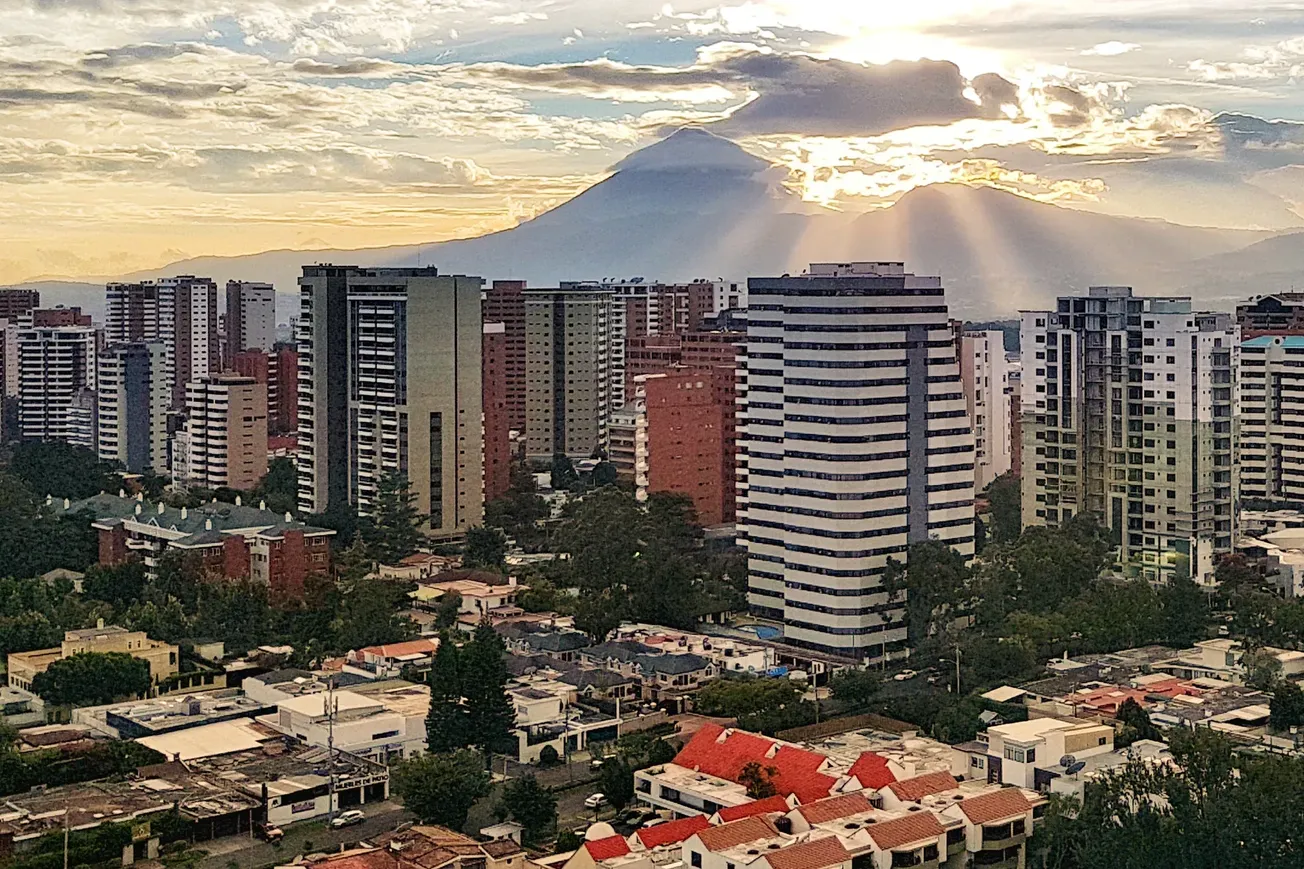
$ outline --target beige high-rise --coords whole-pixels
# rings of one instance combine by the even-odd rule
[[[352,503],[364,514],[371,510],[380,479],[389,471],[408,478],[418,511],[429,515],[432,534],[454,534],[482,521],[483,483],[481,278],[439,274],[436,268],[369,268],[323,265],[305,266],[301,280],[299,440],[300,508],[320,513],[336,502]]]
[[[584,459],[607,447],[607,430],[611,410],[612,336],[610,330],[613,303],[611,291],[588,286],[574,286],[557,289],[526,289],[525,294],[526,318],[526,423],[527,457],[545,461],[558,454]]]
[[[224,374],[201,378],[188,383],[186,393],[187,427],[173,438],[173,475],[177,482],[187,487],[253,489],[267,472],[268,460],[266,386],[242,375]]]

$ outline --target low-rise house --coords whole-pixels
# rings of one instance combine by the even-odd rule
[[[0,685],[0,722],[15,728],[22,728],[40,724],[45,721],[45,706],[41,698],[28,690],[8,685]]]
[[[416,582],[433,578],[446,571],[460,567],[462,560],[460,556],[449,556],[418,552],[404,558],[396,565],[378,565],[376,572],[377,578],[410,581]]]
[[[954,775],[1042,791],[1049,789],[1052,780],[1066,772],[1062,759],[1080,760],[1114,751],[1114,727],[1092,721],[1040,718],[989,727],[976,741],[955,746],[952,768]]]
[[[173,695],[145,700],[78,709],[73,712],[72,720],[115,738],[132,739],[199,727],[206,724],[238,719],[248,719],[272,711],[273,705],[261,703],[235,689],[224,689],[217,691],[185,695]]]
[[[414,640],[368,647],[349,652],[346,657],[345,672],[354,672],[369,678],[394,678],[400,676],[407,668],[419,673],[429,671],[439,646],[438,638],[423,638]]]
[[[621,734],[621,719],[588,706],[578,705],[576,687],[554,679],[550,673],[536,673],[512,680],[507,687],[516,712],[517,760],[522,763],[536,762],[546,747],[550,747],[561,756],[587,749],[591,741],[613,741]]]
[[[515,605],[518,595],[529,587],[518,584],[515,577],[505,577],[484,571],[467,570],[463,571],[447,571],[427,581],[420,582],[417,589],[412,593],[413,600],[420,606],[437,607],[445,596],[452,594],[460,597],[459,620],[467,620],[473,629],[482,619],[520,614],[522,610]],[[491,580],[504,579],[501,583]]]
[[[333,738],[334,747],[383,763],[395,758],[407,758],[425,751],[425,720],[429,712],[430,694],[428,686],[399,682],[396,687],[367,695],[351,690],[307,693],[279,702],[275,713],[257,718],[261,723],[313,746],[326,747]]]
[[[670,651],[631,640],[615,640],[579,650],[579,659],[588,666],[607,669],[638,680],[641,699],[656,703],[678,703],[682,706],[682,702],[708,682],[719,676],[719,666],[709,658],[685,651]]]
[[[579,661],[581,652],[592,645],[588,635],[576,630],[565,628],[538,627],[531,625],[511,624],[502,626],[498,630],[510,651],[519,655],[543,655],[558,665],[574,664]]]

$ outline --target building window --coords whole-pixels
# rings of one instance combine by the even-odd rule
[[[698,869],[702,866],[702,857],[700,853],[696,852],[690,852],[690,865]]]

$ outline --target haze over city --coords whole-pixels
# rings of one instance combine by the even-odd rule
[[[1169,2],[853,2],[482,2],[478,0],[223,0],[198,7],[180,0],[11,0],[0,23],[0,232],[0,281],[114,277],[198,256],[233,256],[274,249],[340,249],[420,244],[508,229],[601,181],[621,160],[688,124],[727,138],[774,167],[765,179],[790,194],[782,209],[836,214],[881,209],[917,187],[945,182],[987,186],[1068,208],[1198,226],[1282,232],[1304,226],[1304,98],[1295,81],[1304,60],[1304,16],[1294,3]]]

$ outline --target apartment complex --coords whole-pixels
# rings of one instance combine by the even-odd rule
[[[8,685],[12,687],[30,691],[35,676],[46,671],[54,662],[82,653],[125,653],[149,663],[151,679],[157,684],[178,672],[178,646],[150,639],[143,631],[129,631],[119,626],[103,624],[102,619],[98,627],[67,631],[60,646],[47,649],[10,653],[8,657]]]
[[[275,293],[273,284],[232,280],[227,282],[225,293],[225,318],[226,334],[225,351],[228,359],[236,353],[253,349],[270,351],[275,343]]]
[[[486,502],[505,496],[510,488],[511,458],[511,426],[507,395],[507,368],[509,363],[508,340],[505,324],[486,322],[483,327],[482,367],[482,394],[484,453],[483,459],[484,497]]]
[[[1265,501],[1295,501],[1304,498],[1304,322],[1298,334],[1261,334],[1243,341],[1240,348],[1240,440],[1239,465],[1241,498]]]
[[[40,306],[40,294],[38,290],[15,288],[0,288],[0,320],[6,320],[15,321]]]
[[[98,363],[97,386],[97,452],[101,459],[119,463],[131,473],[162,472],[168,468],[168,445],[167,414],[171,396],[171,384],[166,347],[161,341],[111,344],[101,351]]]
[[[1236,307],[1236,320],[1241,330],[1242,338],[1247,340],[1264,335],[1304,334],[1304,292],[1291,291],[1272,294],[1254,298]]]
[[[188,384],[185,407],[187,418],[184,429],[176,433],[173,446],[173,476],[179,486],[212,489],[223,487],[240,490],[253,489],[268,471],[266,386],[253,378],[235,374],[220,374],[200,378]]]
[[[547,460],[557,453],[584,459],[607,447],[607,428],[611,412],[612,346],[611,322],[613,307],[611,290],[576,285],[553,289],[528,289],[524,291],[526,319],[526,455],[531,460]]]
[[[454,534],[480,522],[483,514],[482,345],[481,278],[440,274],[436,268],[368,268],[322,265],[303,267],[299,327],[300,396],[299,442],[300,508],[320,513],[333,504],[353,503],[365,514],[370,508],[382,476],[392,472],[408,478],[418,511],[429,515],[432,532]]]
[[[1121,537],[1121,558],[1148,580],[1162,581],[1184,570],[1201,583],[1212,583],[1216,558],[1232,550],[1236,531],[1239,476],[1235,461],[1240,393],[1237,375],[1240,351],[1239,330],[1229,314],[1193,312],[1190,298],[1135,297],[1129,287],[1092,287],[1086,296],[1060,297],[1056,310],[1022,312],[1022,354],[1023,520],[1026,525],[1059,525],[1082,511],[1093,514]]]
[[[739,371],[739,531],[748,552],[749,602],[755,613],[783,622],[786,644],[875,659],[905,649],[904,601],[890,598],[881,583],[888,558],[904,559],[910,544],[937,538],[968,558],[974,551],[974,442],[965,402],[955,340],[940,279],[907,273],[903,263],[815,264],[802,276],[750,279],[745,371]]]
[[[504,396],[507,405],[508,423],[511,429],[523,433],[526,426],[526,325],[524,292],[527,282],[512,280],[495,280],[483,296],[483,319],[485,323],[502,323],[504,328],[503,371]]]
[[[1004,350],[1004,334],[997,330],[964,333],[961,339],[960,360],[962,380],[969,417],[973,425],[975,441],[975,487],[978,492],[984,491],[992,481],[1010,470],[1012,462],[1010,416],[1010,373]]]
[[[168,364],[172,371],[172,407],[177,410],[184,406],[187,384],[195,378],[220,370],[218,331],[217,285],[212,279],[193,276],[179,276],[160,280],[135,283],[109,283],[106,288],[106,338],[111,343],[162,341],[168,349]]]
[[[46,313],[38,310],[13,332],[17,361],[17,381],[19,434],[23,439],[60,440],[94,449],[94,400],[100,332],[91,326],[88,317],[41,316]],[[71,320],[71,325],[53,325]],[[58,315],[65,312],[56,310],[50,315]]]
[[[638,392],[633,401],[612,415],[610,458],[621,476],[634,483],[637,497],[643,501],[654,492],[676,492],[692,497],[700,525],[711,526],[734,522],[736,515],[736,412],[733,365],[693,370],[682,366],[637,378]]]
[[[625,403],[635,398],[635,382],[640,376],[662,372],[676,366],[698,369],[720,366],[734,367],[746,337],[745,333],[721,331],[692,331],[681,333],[657,334],[628,339],[626,343],[625,384]]]

